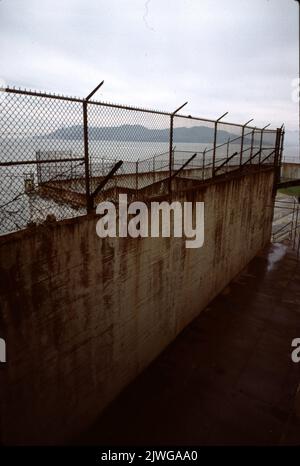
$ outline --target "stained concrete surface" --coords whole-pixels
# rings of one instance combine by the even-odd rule
[[[252,165],[251,170],[188,187],[185,179],[178,179],[172,200],[180,202],[205,202],[205,240],[202,248],[191,249],[185,248],[185,238],[99,238],[95,231],[99,216],[93,214],[38,226],[0,237],[1,303],[0,333],[9,349],[9,360],[1,381],[0,420],[1,442],[6,445],[62,444],[78,435],[92,424],[103,410],[127,385],[133,381],[220,292],[268,242],[271,235],[272,209],[265,207],[271,205],[275,171],[270,167],[259,171]],[[158,200],[168,200],[166,195]]]
[[[300,380],[300,365],[291,361],[291,340],[300,336],[300,266],[293,251],[283,244],[274,244],[267,247],[260,255],[256,256],[244,270],[167,348],[102,414],[96,423],[75,442],[81,444],[106,444],[137,445],[166,444],[170,445],[189,444],[205,445],[226,444],[242,445],[253,444],[257,445],[300,444],[300,425],[299,400],[296,395]]]

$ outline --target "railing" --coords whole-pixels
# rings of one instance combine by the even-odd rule
[[[0,213],[0,234],[23,228],[33,223],[43,222],[48,216],[50,221],[84,214],[93,208],[99,194],[112,200],[120,189],[137,196],[155,182],[164,181],[166,192],[172,195],[175,177],[205,180],[239,169],[244,169],[251,165],[259,166],[279,166],[282,153],[283,129],[273,130],[249,126],[250,121],[243,125],[224,122],[223,117],[212,120],[178,114],[182,106],[174,112],[166,112],[90,100],[100,85],[85,99],[11,88],[0,89],[0,148],[1,152],[0,165],[1,186]]]
[[[297,257],[299,260],[300,252],[300,207],[299,202],[295,198],[291,198],[291,200],[276,200],[274,207],[281,210],[285,211],[287,212],[278,219],[286,222],[281,225],[272,232],[272,241],[277,242],[288,241],[293,250],[297,251]]]

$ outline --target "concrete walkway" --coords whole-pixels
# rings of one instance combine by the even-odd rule
[[[300,400],[296,401],[296,393],[300,380],[300,365],[291,361],[291,340],[300,336],[300,267],[296,260],[294,253],[281,244],[270,245],[262,254],[256,257],[240,275],[176,339],[103,413],[96,424],[75,443],[84,444],[158,445],[253,444],[275,445],[282,444],[300,444]]]

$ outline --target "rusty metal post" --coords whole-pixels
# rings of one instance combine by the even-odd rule
[[[275,198],[277,190],[277,185],[280,179],[280,169],[281,171],[280,160],[281,141],[282,135],[282,130],[281,128],[277,128],[276,133],[275,149],[274,166],[275,173],[274,174],[274,179],[273,194],[274,198]]]
[[[261,129],[261,135],[260,140],[259,151],[258,164],[260,167],[261,157],[262,146],[263,140],[263,129]]]
[[[173,115],[171,115],[170,118],[170,130],[169,149],[169,183],[168,190],[170,197],[171,195],[171,185],[172,167],[172,155],[173,137]]]
[[[268,124],[264,127],[261,129],[260,148],[258,149],[260,150],[259,155],[259,159],[258,164],[260,167],[261,161],[261,156],[262,150],[263,138],[264,130],[271,125],[269,124],[271,123]]]
[[[86,198],[86,202],[87,214],[93,210],[93,201],[91,196],[90,187],[90,168],[89,151],[88,128],[88,101],[103,84],[105,82],[103,81],[83,100],[83,125],[84,147],[84,151],[85,173],[85,178]]]
[[[284,146],[285,130],[284,123],[281,127],[281,135],[280,150],[280,154],[279,158],[280,168],[281,170],[282,161]]]
[[[276,131],[275,151],[275,162],[276,168],[280,170],[281,161],[282,139],[283,134],[282,129],[283,128],[278,128]],[[279,174],[280,176],[280,171]]]
[[[226,163],[228,162],[229,154],[230,141],[230,137],[229,137],[227,142],[226,155]],[[226,174],[228,171],[228,165],[227,167]]]
[[[174,118],[175,114],[185,106],[188,102],[185,102],[184,104],[179,107],[171,114],[170,115],[170,128],[169,147],[169,176],[168,191],[170,196],[171,196],[172,188],[172,164],[173,144],[173,134]]]
[[[255,127],[252,132],[251,141],[250,155],[249,160],[250,158],[250,164],[252,163],[251,160],[252,160],[251,157],[253,156],[254,142],[254,138],[256,127]]]
[[[212,178],[214,175],[215,164],[216,150],[217,134],[217,121],[215,121],[214,135],[213,148],[213,154],[212,171]]]
[[[91,212],[92,208],[91,198],[90,193],[90,181],[89,158],[88,135],[88,126],[87,107],[87,103],[85,100],[83,103],[83,125],[84,147],[84,153],[85,175],[85,179],[86,199],[86,203],[87,213]]]
[[[248,124],[254,120],[252,119],[251,119],[245,123],[242,128],[241,142],[240,155],[240,166],[241,168],[242,160],[243,153],[244,141],[244,137],[245,129]]]
[[[217,134],[217,126],[220,120],[225,117],[228,113],[229,112],[226,112],[215,121],[214,135],[213,152],[212,172],[212,177],[214,177],[215,167],[216,152]]]

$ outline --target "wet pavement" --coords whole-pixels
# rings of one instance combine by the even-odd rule
[[[253,444],[257,445],[300,444],[300,392],[296,395],[300,380],[300,365],[291,361],[291,343],[294,338],[300,338],[300,266],[296,259],[295,253],[282,244],[272,244],[251,262],[247,267],[166,349],[102,414],[95,425],[75,442],[82,444],[113,445],[206,445],[226,444],[243,445]]]

